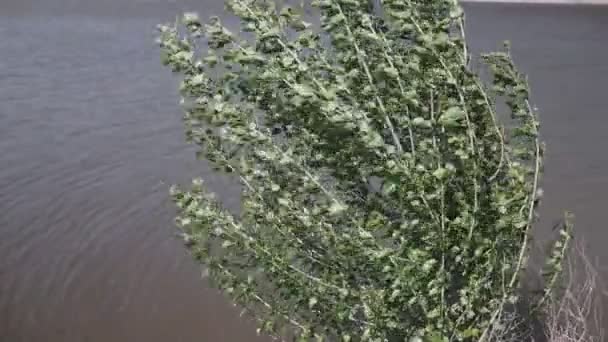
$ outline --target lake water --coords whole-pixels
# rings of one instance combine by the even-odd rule
[[[252,323],[240,320],[237,310],[200,279],[200,271],[174,236],[172,204],[167,199],[167,186],[202,174],[230,205],[236,205],[236,186],[227,179],[210,174],[208,166],[194,160],[193,149],[184,144],[175,81],[160,64],[155,40],[155,24],[171,19],[181,10],[196,10],[205,15],[221,13],[222,3],[218,0],[108,0],[1,0],[0,5],[0,342],[159,341],[257,341]],[[608,262],[608,227],[604,215],[608,206],[608,7],[581,7],[468,5],[469,35],[474,51],[495,49],[503,39],[511,39],[516,60],[530,76],[535,102],[542,112],[544,138],[548,146],[543,217],[539,230],[545,230],[568,208],[577,214],[578,235],[587,239],[590,251],[604,264]]]

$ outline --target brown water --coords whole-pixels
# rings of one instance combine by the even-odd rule
[[[253,325],[238,318],[238,312],[200,279],[200,271],[173,236],[171,204],[167,200],[167,184],[185,181],[195,175],[204,175],[231,205],[236,205],[234,184],[211,174],[206,164],[194,161],[192,150],[183,143],[175,80],[160,65],[154,38],[154,25],[171,18],[181,9],[195,9],[205,14],[220,13],[220,0],[0,0],[0,342],[163,341],[256,341]],[[475,50],[494,48],[502,38],[512,39],[515,57],[530,75],[536,102],[543,112],[543,133],[549,147],[543,227],[549,226],[564,208],[576,211],[580,233],[590,241],[590,250],[604,262],[608,262],[608,231],[603,215],[608,206],[608,7],[573,7],[468,5],[470,37]]]

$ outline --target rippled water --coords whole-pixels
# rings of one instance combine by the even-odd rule
[[[192,149],[184,145],[174,80],[160,64],[154,39],[156,23],[172,18],[181,9],[196,9],[205,14],[218,13],[222,6],[219,0],[135,0],[127,1],[25,0],[1,0],[0,5],[0,342],[28,341],[255,341],[252,324],[239,320],[237,312],[199,278],[200,271],[173,236],[171,203],[167,201],[167,184],[185,181],[194,175],[203,175],[223,195],[229,206],[236,205],[234,184],[210,173],[205,164],[194,161]],[[543,132],[549,147],[546,181],[545,227],[566,208],[577,212],[579,230],[589,240],[592,252],[608,263],[608,232],[602,212],[608,205],[608,112],[605,108],[608,79],[608,8],[468,5],[470,35],[475,49],[493,49],[502,38],[512,39],[516,58],[530,75],[536,102],[543,112]]]

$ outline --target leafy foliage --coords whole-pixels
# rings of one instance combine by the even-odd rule
[[[236,175],[242,184],[242,211],[238,216],[226,211],[199,179],[187,190],[171,189],[180,212],[177,221],[194,256],[208,267],[211,280],[260,321],[260,330],[277,337],[295,335],[300,341],[431,341],[484,340],[507,303],[517,301],[516,289],[528,257],[529,231],[535,219],[543,152],[535,110],[530,106],[527,80],[515,67],[507,50],[483,56],[493,76],[489,85],[470,69],[464,34],[463,13],[456,0],[386,0],[376,9],[365,0],[314,0],[321,26],[303,21],[301,7],[279,6],[263,0],[226,0],[227,9],[240,20],[240,33],[231,32],[216,16],[204,25],[195,13],[186,13],[173,24],[160,26],[160,42],[164,62],[183,77],[181,88],[187,138],[200,147],[200,154],[219,171]],[[508,130],[498,122],[495,103],[502,98],[512,117]]]

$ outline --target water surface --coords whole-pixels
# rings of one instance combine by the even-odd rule
[[[174,78],[160,65],[154,39],[156,23],[171,19],[180,9],[200,11],[204,14],[219,13],[222,6],[219,0],[132,0],[128,1],[62,0],[4,0],[0,2],[0,342],[159,341],[256,341],[253,325],[238,318],[238,311],[200,279],[200,271],[173,236],[171,203],[167,200],[167,185],[201,175],[218,190],[229,206],[236,206],[236,186],[224,178],[212,175],[204,163],[194,161],[192,149],[184,145]],[[529,75],[536,103],[542,111],[543,134],[549,148],[545,181],[546,195],[540,229],[544,230],[567,208],[576,212],[580,234],[588,238],[591,251],[604,262],[608,262],[608,231],[604,224],[604,212],[608,204],[608,117],[605,109],[608,79],[608,7],[583,7],[468,5],[469,36],[475,51],[497,48],[501,39],[512,39],[515,58]]]

